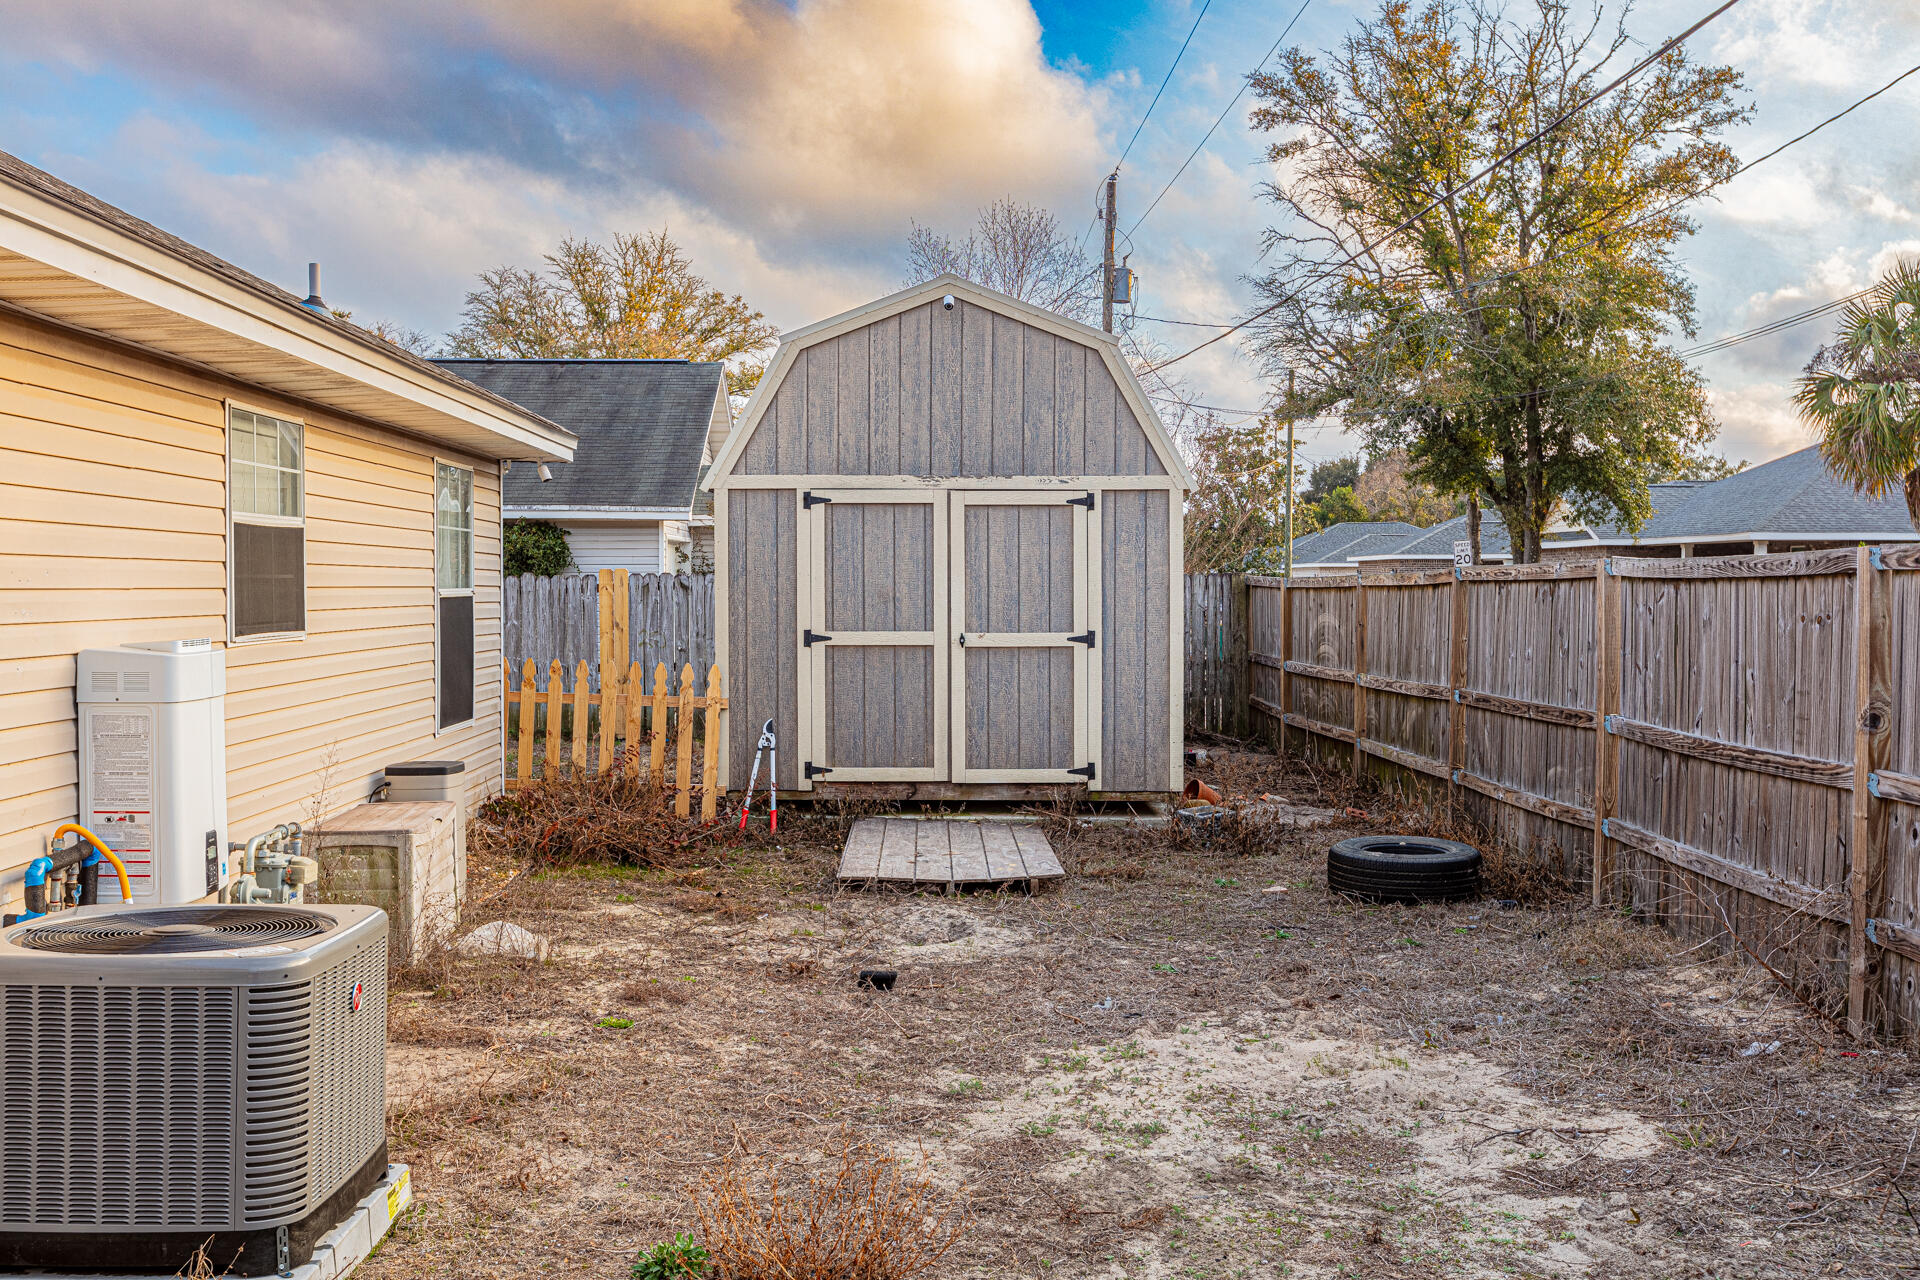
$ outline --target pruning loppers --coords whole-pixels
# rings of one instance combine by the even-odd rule
[[[739,829],[745,830],[763,754],[767,759],[769,783],[767,794],[770,808],[770,831],[777,832],[778,808],[776,775],[777,767],[777,753],[773,719],[767,719],[764,724],[758,740],[756,751],[740,813]]]

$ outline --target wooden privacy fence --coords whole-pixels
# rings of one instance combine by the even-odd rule
[[[693,791],[699,790],[701,818],[714,818],[719,795],[717,755],[723,737],[722,718],[727,706],[720,667],[710,667],[704,693],[696,693],[692,664],[683,665],[676,691],[666,663],[656,663],[651,692],[646,692],[641,665],[632,662],[617,680],[603,681],[601,691],[592,691],[586,662],[577,662],[570,692],[565,687],[559,660],[549,662],[545,690],[536,687],[536,663],[524,660],[516,689],[512,663],[505,664],[509,791],[563,775],[579,777],[621,769],[637,779],[643,753],[652,783],[673,788],[676,815],[690,816]],[[697,774],[694,753],[696,738],[703,744]]]
[[[505,660],[518,670],[528,659],[535,663],[540,681],[546,681],[557,659],[565,681],[572,681],[581,660],[587,662],[591,690],[599,692],[602,657],[620,669],[637,662],[646,671],[663,662],[675,670],[689,663],[702,672],[714,663],[714,575],[630,573],[626,570],[601,570],[596,573],[552,576],[519,575],[503,579],[503,645]]]
[[[1460,805],[1512,848],[1558,855],[1565,870],[1590,874],[1594,901],[1624,901],[1688,937],[1734,938],[1846,983],[1848,1024],[1857,1035],[1874,1022],[1909,1034],[1920,1027],[1920,571],[1920,547],[1684,560],[1617,557],[1598,563],[1479,567],[1356,578],[1250,579],[1250,703],[1269,732],[1302,734],[1316,750],[1344,753],[1353,770],[1398,784],[1426,778],[1429,797]]]
[[[1246,575],[1216,572],[1185,575],[1184,716],[1189,728],[1239,737],[1249,732],[1248,679],[1248,591]]]

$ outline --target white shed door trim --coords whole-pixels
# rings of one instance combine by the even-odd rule
[[[1097,493],[968,490],[950,493],[951,688],[952,780],[957,782],[1062,783],[1100,788],[1100,663],[1097,657],[1100,600]],[[993,598],[968,604],[969,583],[992,583]],[[1060,708],[1057,694],[1069,692],[1071,707]],[[1072,582],[1057,581],[1064,568]]]
[[[919,490],[813,489],[800,493],[799,548],[807,574],[799,641],[803,679],[802,785],[810,788],[814,781],[937,781],[949,778],[950,648],[946,493]]]

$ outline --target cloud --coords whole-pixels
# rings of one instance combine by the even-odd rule
[[[1791,383],[1783,381],[1766,381],[1738,387],[1712,387],[1708,392],[1711,409],[1722,429],[1715,445],[1721,455],[1731,460],[1765,461],[1812,445],[1814,439],[1793,408]]]
[[[9,44],[85,71],[113,70],[308,137],[333,135],[401,149],[487,158],[565,181],[570,192],[667,190],[776,238],[825,237],[851,249],[935,206],[975,207],[1007,192],[1048,203],[1090,185],[1100,163],[1097,90],[1046,63],[1037,19],[1024,0],[917,0],[646,0],[478,1],[393,5],[380,0],[308,0],[264,6],[233,0],[150,0],[136,7],[102,0],[29,0],[9,7]]]
[[[1748,75],[1750,85],[1780,88],[1797,85],[1849,91],[1884,79],[1887,47],[1905,43],[1920,26],[1920,0],[1836,0],[1818,4],[1805,0],[1750,0],[1727,16],[1711,46],[1713,59],[1735,65]]]

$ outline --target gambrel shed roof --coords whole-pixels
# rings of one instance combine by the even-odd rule
[[[783,336],[776,356],[704,483],[723,489],[731,476],[745,474],[898,474],[924,477],[1165,475],[1171,487],[1190,488],[1188,471],[1113,336],[949,274]]]

